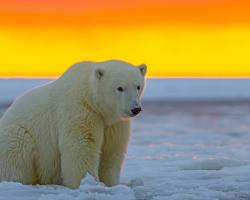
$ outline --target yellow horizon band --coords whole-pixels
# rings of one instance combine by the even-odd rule
[[[136,65],[143,63],[148,64],[148,76],[155,77],[171,77],[175,76],[180,77],[235,77],[250,77],[250,27],[242,26],[225,27],[220,29],[208,27],[160,26],[149,26],[147,27],[132,28],[126,27],[96,27],[89,30],[72,30],[61,28],[53,28],[49,27],[41,30],[34,29],[8,28],[0,27],[0,42],[1,46],[0,51],[1,58],[0,63],[0,76],[32,76],[36,77],[43,76],[57,76],[63,73],[68,67],[77,62],[86,60],[101,61],[111,59],[119,59],[124,60]]]

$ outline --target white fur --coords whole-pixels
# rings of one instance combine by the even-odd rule
[[[57,80],[41,87],[33,89],[17,99],[7,111],[0,121],[0,180],[12,181],[16,181],[28,184],[62,184],[71,188],[75,188],[79,187],[80,182],[87,172],[99,180],[110,186],[118,184],[122,165],[127,148],[130,132],[130,119],[131,114],[130,110],[135,106],[140,106],[140,99],[144,85],[144,75],[146,71],[146,66],[142,65],[138,68],[124,62],[113,60],[99,63],[93,62],[84,62],[74,65]],[[123,92],[116,90],[120,86],[124,88]],[[142,88],[139,92],[136,88],[138,85]]]

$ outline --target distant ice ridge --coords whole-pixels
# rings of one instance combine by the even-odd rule
[[[161,101],[169,100],[167,101],[176,100],[225,100],[250,99],[250,79],[148,79],[147,89],[145,95],[145,100],[163,100]]]
[[[250,99],[250,79],[148,79],[145,93],[144,100],[149,101],[162,101],[203,100],[241,100]],[[13,101],[16,97],[20,95],[25,91],[37,86],[47,83],[53,79],[0,79],[0,103],[4,101]]]
[[[26,91],[38,86],[42,85],[49,82],[50,81],[52,81],[52,79],[0,79],[0,104],[6,102],[11,102],[17,97],[21,95]]]

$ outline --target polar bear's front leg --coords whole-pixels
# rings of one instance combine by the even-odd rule
[[[127,151],[127,147],[129,139],[130,133],[130,122],[128,121],[121,121],[105,129],[104,138],[102,148],[102,152],[100,164],[99,169],[99,175],[100,181],[104,182],[106,185],[111,186],[118,184],[119,184],[120,176],[121,171],[124,158]]]
[[[98,170],[99,162],[101,147],[103,136],[103,132],[98,129],[86,126],[85,128],[81,126],[81,129],[71,127],[71,131],[70,131],[64,135],[59,144],[60,148],[61,158],[61,176],[63,181],[63,185],[74,189],[79,187],[80,183],[82,179],[86,174],[88,172],[98,180]]]

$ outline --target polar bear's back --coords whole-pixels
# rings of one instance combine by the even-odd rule
[[[0,122],[0,128],[1,128],[10,124],[26,125],[25,121],[30,122],[26,124],[28,124],[32,121],[34,121],[36,115],[41,115],[45,113],[48,108],[45,108],[49,105],[50,97],[50,90],[52,82],[43,86],[36,88],[32,89],[16,99],[15,101],[10,107],[4,114]]]

